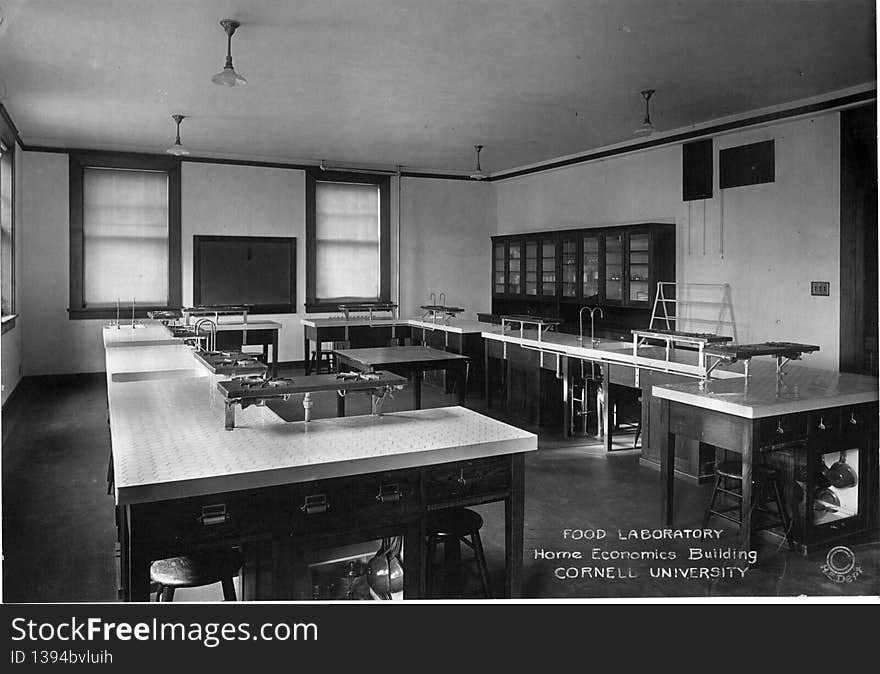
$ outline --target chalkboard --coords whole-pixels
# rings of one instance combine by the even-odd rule
[[[197,306],[224,305],[250,305],[252,313],[296,313],[296,237],[216,236],[194,235],[193,240],[193,303]]]

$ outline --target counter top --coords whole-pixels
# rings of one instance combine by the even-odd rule
[[[118,327],[109,325],[105,325],[103,329],[103,341],[105,348],[124,346],[135,346],[169,344],[182,344],[182,339],[173,337],[168,329],[158,320],[147,319],[138,322],[134,328],[129,324],[123,324]]]
[[[224,402],[214,383],[201,379],[185,379],[167,383],[148,381],[109,386],[109,396],[117,505],[121,505],[316,480],[536,450],[537,436],[458,406],[392,413],[379,416],[360,416],[285,423],[265,406],[253,406],[238,412],[235,432],[224,431]]]
[[[702,369],[699,363],[697,350],[671,348],[668,362],[664,347],[644,345],[639,347],[637,357],[633,356],[632,341],[601,339],[593,346],[588,336],[581,345],[577,335],[555,332],[543,332],[539,341],[536,330],[513,330],[502,334],[498,332],[487,332],[481,333],[484,338],[516,345],[524,348],[540,350],[550,353],[557,353],[586,360],[635,368],[636,367],[665,371],[675,374],[694,376],[701,376]],[[737,369],[715,369],[711,375],[721,379],[743,377],[742,372]]]
[[[678,384],[655,385],[651,391],[654,397],[682,403],[746,418],[757,418],[874,401],[878,401],[878,379],[870,376],[823,370],[792,364],[786,366],[781,379],[777,380],[775,363],[762,360],[752,362],[750,377],[708,381],[702,391],[698,382]]]
[[[211,375],[211,371],[197,360],[192,349],[180,343],[170,344],[157,343],[137,346],[127,346],[117,345],[105,351],[105,360],[108,385],[113,382],[127,382],[151,379],[171,379],[187,377],[205,377]]]
[[[409,326],[461,334],[476,334],[484,332],[501,331],[501,325],[468,319],[453,318],[447,323],[430,321],[419,318],[375,318],[371,320],[367,317],[354,317],[348,320],[342,317],[301,319],[301,325],[315,328],[369,326],[373,327],[392,326]]]

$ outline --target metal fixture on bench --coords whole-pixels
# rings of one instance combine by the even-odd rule
[[[231,87],[244,85],[248,82],[244,77],[235,72],[233,65],[231,54],[231,39],[237,28],[241,25],[238,21],[231,19],[220,20],[220,24],[226,33],[227,37],[227,54],[224,69],[220,72],[214,75],[211,80],[214,84]]]
[[[181,144],[180,133],[180,125],[182,120],[186,118],[186,116],[178,114],[173,114],[172,117],[175,122],[177,127],[176,140],[166,151],[166,153],[176,156],[183,156],[190,155],[190,151]]]
[[[595,312],[599,311],[600,318],[604,318],[602,307],[593,307],[585,306],[580,309],[579,316],[579,336],[578,340],[580,345],[583,345],[584,338],[583,333],[583,315],[584,311],[589,311],[591,322],[591,345],[596,347],[597,341],[594,336],[594,316]]]
[[[217,324],[211,318],[201,318],[195,323],[194,328],[196,335],[200,335],[201,328],[205,323],[209,324],[208,332],[208,336],[206,340],[205,350],[211,352],[216,351],[216,340]]]

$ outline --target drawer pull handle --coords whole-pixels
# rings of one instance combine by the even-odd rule
[[[820,421],[818,425],[818,429],[823,431],[827,429],[824,423],[824,418],[820,416]]]
[[[776,428],[776,433],[781,435],[785,433],[785,431],[782,427],[780,421],[778,421],[777,430]]]
[[[854,416],[854,414],[855,413],[851,412],[851,417],[849,421],[850,424],[853,425],[857,425],[858,422],[857,421]]]
[[[378,502],[383,503],[391,503],[399,501],[402,497],[398,483],[391,483],[389,484],[384,484],[380,486],[377,496],[375,497]]]
[[[202,506],[202,513],[198,520],[202,525],[206,526],[225,523],[229,518],[225,504],[215,504],[215,505]]]
[[[330,509],[330,505],[326,495],[322,494],[307,496],[305,496],[304,503],[301,507],[301,511],[305,512],[307,515],[318,514],[326,512]]]
[[[477,473],[473,475],[466,477],[464,475],[463,469],[462,469],[459,476],[456,481],[456,482],[462,486],[465,486],[471,483],[478,482],[482,478],[481,474]]]

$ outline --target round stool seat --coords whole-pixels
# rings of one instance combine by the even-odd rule
[[[439,511],[431,515],[428,520],[428,531],[431,536],[458,537],[469,536],[473,532],[479,531],[483,525],[483,519],[477,512],[466,508],[456,508],[449,510]]]
[[[233,549],[223,549],[214,551],[200,552],[189,555],[169,558],[155,561],[151,564],[150,573],[151,581],[165,587],[178,588],[203,586],[223,581],[231,578],[237,574],[242,565],[241,553]]]

